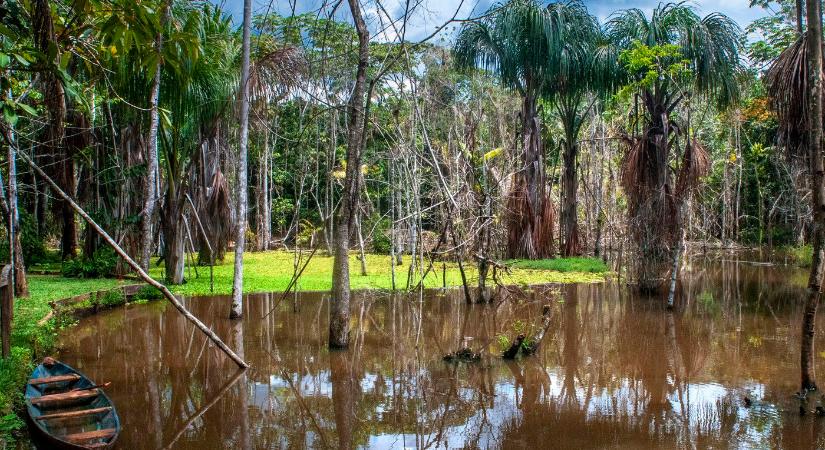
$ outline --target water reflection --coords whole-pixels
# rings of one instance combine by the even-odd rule
[[[229,298],[188,300],[187,305],[253,365],[242,373],[173,309],[162,303],[133,306],[86,319],[64,336],[62,358],[100,382],[113,381],[109,391],[123,419],[120,448],[345,448],[586,448],[825,447],[824,419],[798,416],[793,397],[798,373],[798,332],[805,277],[804,271],[719,260],[692,259],[678,290],[676,313],[666,312],[660,300],[637,298],[615,284],[535,288],[528,291],[499,292],[495,306],[467,306],[460,291],[420,295],[360,294],[353,300],[351,349],[331,352],[326,347],[328,300],[321,294],[301,294],[296,302],[279,303],[280,294],[249,296],[243,322],[223,321]],[[539,323],[544,304],[552,304],[551,328],[537,355],[510,363],[497,358],[500,337]],[[481,362],[473,364],[446,364],[441,356],[458,348],[467,336],[475,349],[486,349]],[[742,400],[746,394],[758,403],[747,409]]]

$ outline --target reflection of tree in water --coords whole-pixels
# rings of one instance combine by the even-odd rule
[[[787,355],[798,307],[786,298],[795,296],[777,275],[763,268],[725,264],[705,265],[693,262],[679,287],[676,312],[668,315],[657,300],[631,298],[615,285],[588,285],[551,290],[536,288],[529,292],[498,293],[499,304],[467,306],[459,290],[422,301],[417,295],[359,294],[352,305],[353,330],[350,350],[330,353],[326,348],[327,304],[318,294],[303,294],[295,304],[281,304],[271,316],[260,318],[277,304],[279,295],[250,296],[244,322],[215,321],[209,325],[253,363],[237,384],[225,387],[236,373],[234,365],[209,344],[187,322],[160,303],[127,308],[86,319],[66,336],[63,358],[97,380],[114,382],[110,391],[124,421],[123,445],[127,448],[156,448],[174,441],[174,448],[354,448],[369,445],[380,447],[546,447],[549,442],[559,447],[719,447],[768,441],[772,446],[803,447],[823,437],[822,425],[789,416],[772,404],[787,395],[782,373],[796,366],[795,355]],[[537,323],[543,304],[552,304],[551,327],[537,355],[506,363],[497,356],[496,335],[511,333],[516,322]],[[445,364],[441,356],[456,349],[466,335],[474,348],[486,352],[480,364]],[[201,299],[188,304],[200,318],[222,317],[226,300]],[[740,399],[747,391],[767,405],[746,410]]]

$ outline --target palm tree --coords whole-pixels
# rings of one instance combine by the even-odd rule
[[[562,48],[553,51],[561,56],[558,64],[550,71],[543,95],[553,107],[560,121],[564,134],[560,141],[563,152],[563,170],[561,190],[560,233],[560,252],[563,257],[577,255],[581,252],[577,221],[577,176],[576,163],[579,150],[578,137],[582,124],[599,97],[610,92],[618,77],[616,68],[618,63],[615,48],[607,40],[595,17],[589,15],[585,6],[579,2],[551,3],[547,9],[555,14],[564,13],[567,18],[564,25],[568,29],[563,33],[568,37],[561,42]]]
[[[180,29],[194,35],[195,39],[166,39],[164,46],[177,51],[180,70],[175,69],[164,72],[161,89],[164,94],[160,100],[161,109],[168,112],[167,119],[160,122],[160,136],[161,164],[165,173],[164,199],[161,214],[164,240],[165,276],[169,283],[178,284],[183,283],[185,223],[183,219],[191,165],[203,143],[213,138],[220,128],[216,124],[225,119],[231,108],[238,82],[238,61],[240,42],[233,35],[230,19],[217,8],[207,4],[200,9],[194,7],[175,12],[181,16]]]
[[[478,67],[494,72],[504,86],[517,92],[522,98],[520,149],[523,167],[515,176],[514,185],[508,197],[508,258],[544,258],[552,255],[554,209],[548,198],[541,127],[538,111],[540,99],[553,75],[563,70],[569,56],[570,42],[580,42],[593,30],[589,24],[592,20],[579,2],[553,4],[547,9],[534,0],[511,0],[506,3],[494,5],[481,20],[466,23],[462,26],[454,50],[457,66],[466,69]]]
[[[686,195],[698,183],[698,179],[707,168],[707,154],[697,142],[688,135],[689,124],[680,124],[674,112],[684,100],[699,94],[722,108],[736,99],[738,92],[736,78],[740,68],[739,52],[742,33],[737,24],[723,14],[714,13],[702,18],[697,15],[694,8],[684,3],[660,4],[648,18],[639,8],[621,11],[608,22],[608,34],[615,45],[627,56],[638,50],[655,55],[656,65],[660,70],[650,77],[650,67],[634,67],[634,63],[624,60],[636,104],[641,106],[642,131],[628,138],[630,147],[623,161],[622,183],[628,197],[631,234],[640,252],[636,272],[640,289],[653,292],[659,288],[675,246],[679,241],[679,219]],[[674,178],[670,166],[681,157],[680,173]],[[682,156],[674,143],[680,137],[686,141]],[[677,67],[687,76],[672,76],[670,70]]]

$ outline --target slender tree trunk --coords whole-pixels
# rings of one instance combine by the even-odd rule
[[[158,60],[154,69],[153,83],[150,93],[150,124],[147,139],[147,166],[146,181],[144,185],[144,205],[141,226],[141,266],[144,270],[148,270],[154,242],[153,223],[156,209],[159,178],[158,147],[159,107],[159,98],[162,73],[161,55],[163,44],[163,35],[161,30],[155,37],[155,51],[158,55]],[[162,5],[162,27],[167,20],[168,10],[167,5]]]
[[[62,202],[61,209],[62,232],[61,243],[62,254],[64,259],[70,259],[77,256],[77,248],[78,244],[77,237],[77,226],[75,220],[74,212],[67,202]],[[73,154],[67,151],[64,145],[63,161],[61,165],[61,178],[63,188],[72,195],[76,195],[77,187],[74,170]]]
[[[3,130],[8,146],[8,160],[9,164],[8,173],[8,205],[5,209],[8,216],[8,224],[10,256],[10,261],[13,267],[14,283],[14,295],[18,297],[26,297],[29,293],[25,270],[24,258],[19,227],[18,195],[17,186],[16,154],[17,152],[13,130],[8,128]]]
[[[357,232],[359,248],[359,256],[360,264],[361,276],[367,276],[368,274],[366,262],[365,251],[365,247],[363,235],[362,224],[361,218],[359,213],[356,213],[356,219],[355,217]]]
[[[575,256],[581,254],[581,249],[577,219],[577,189],[578,183],[576,166],[576,162],[579,150],[579,146],[575,141],[575,136],[567,136],[568,141],[565,144],[563,154],[563,172],[562,181],[560,221],[562,245],[561,254],[566,257]]]
[[[813,247],[813,255],[810,275],[808,283],[808,292],[804,310],[801,346],[801,387],[803,391],[816,388],[814,368],[814,342],[815,320],[818,304],[822,296],[823,280],[825,273],[825,197],[825,167],[823,163],[823,81],[822,20],[821,1],[807,1],[808,38],[807,42],[808,74],[808,85],[810,89],[808,140],[811,180],[813,217],[811,234]]]
[[[260,206],[259,210],[261,218],[259,226],[259,243],[258,247],[260,251],[268,251],[271,239],[271,204],[269,179],[271,170],[269,164],[270,157],[269,138],[269,130],[268,126],[264,128],[264,137],[263,154],[260,161],[261,166],[260,189],[259,193],[260,199]]]
[[[243,256],[245,241],[247,206],[247,154],[249,107],[249,90],[248,85],[250,62],[251,0],[244,0],[243,47],[240,93],[241,98],[240,117],[240,135],[238,169],[238,203],[236,220],[234,273],[230,319],[237,319],[242,317],[243,269]]]
[[[343,195],[335,229],[334,256],[332,282],[332,302],[330,310],[330,322],[329,345],[333,348],[346,348],[349,343],[349,311],[350,297],[349,264],[350,231],[354,224],[354,218],[358,211],[361,156],[364,136],[365,112],[364,102],[369,51],[369,32],[361,12],[359,0],[348,0],[349,5],[355,24],[359,42],[358,62],[355,83],[348,105],[348,137]]]

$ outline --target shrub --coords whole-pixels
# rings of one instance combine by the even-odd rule
[[[13,448],[13,432],[24,427],[25,423],[14,413],[15,409],[22,408],[23,402],[22,389],[32,368],[30,351],[20,347],[12,347],[10,358],[0,359],[0,441],[4,442],[9,448]]]
[[[62,273],[64,277],[81,278],[99,278],[111,276],[115,273],[118,258],[114,250],[108,247],[102,247],[95,252],[91,258],[80,257],[63,262]]]
[[[117,288],[105,292],[101,295],[98,298],[99,305],[104,306],[111,307],[121,305],[125,303],[125,297],[121,288]]]
[[[807,268],[811,266],[813,259],[813,246],[810,244],[799,246],[789,246],[784,248],[784,250],[793,261],[794,264],[800,267]]]
[[[160,290],[152,286],[147,285],[142,287],[134,294],[133,298],[135,301],[146,300],[155,300],[163,298],[163,295]]]
[[[372,236],[372,251],[379,254],[390,254],[392,250],[391,227],[390,220],[385,218],[378,223],[375,227]],[[371,224],[369,228],[373,228]]]

